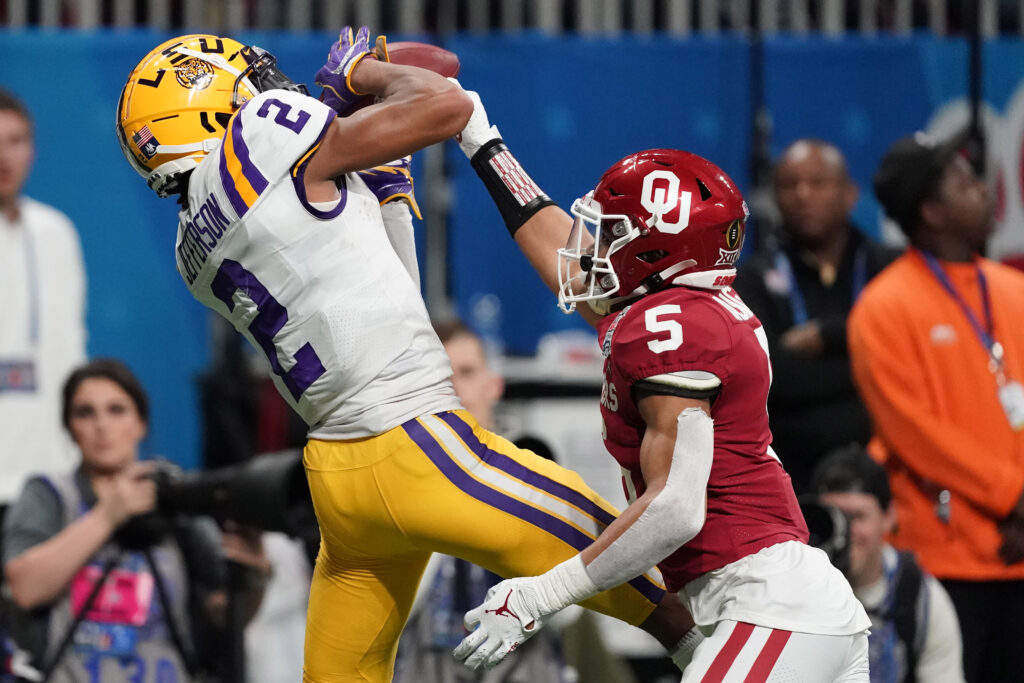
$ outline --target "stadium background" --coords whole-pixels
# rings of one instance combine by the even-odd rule
[[[388,32],[390,40],[417,39],[441,43],[461,56],[463,85],[479,92],[507,141],[544,189],[563,206],[590,189],[605,168],[630,151],[657,146],[684,148],[712,159],[732,176],[752,201],[765,160],[799,136],[825,137],[844,150],[862,193],[854,218],[872,236],[888,234],[869,186],[877,161],[891,141],[920,128],[948,134],[970,119],[969,43],[964,31],[902,1],[883,27],[835,14],[833,2],[762,2],[758,17],[735,15],[736,2],[558,2],[562,14],[552,15],[539,3],[527,3],[526,13],[507,12],[508,2],[453,2],[447,21],[443,3],[290,1],[272,17],[265,2],[164,3],[0,0],[0,84],[25,100],[36,120],[38,157],[26,193],[65,211],[79,228],[87,267],[89,354],[121,357],[137,371],[152,395],[153,422],[147,449],[192,468],[198,464],[200,430],[196,378],[211,363],[217,335],[204,308],[192,300],[174,269],[175,207],[157,198],[123,161],[114,133],[114,110],[129,69],[151,48],[169,37],[199,30],[225,34],[269,48],[292,78],[310,83],[337,31],[320,29],[342,23],[370,23]],[[417,159],[417,194],[432,212],[419,236],[426,294],[433,311],[450,307],[513,355],[531,355],[542,334],[579,325],[556,310],[554,301],[509,242],[495,209],[459,151],[450,143]],[[1000,227],[991,256],[1024,252],[1024,48],[1021,4],[984,2],[982,106],[989,175],[998,190]],[[789,8],[780,17],[765,17],[765,6]]]

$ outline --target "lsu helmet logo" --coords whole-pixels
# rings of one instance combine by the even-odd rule
[[[201,58],[191,57],[173,66],[177,82],[184,88],[196,90],[202,90],[208,87],[214,78],[214,71],[212,66]]]

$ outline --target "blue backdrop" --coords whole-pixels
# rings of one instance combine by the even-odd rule
[[[174,270],[175,205],[153,195],[122,158],[113,131],[116,102],[125,77],[140,57],[170,35],[147,32],[98,32],[0,31],[0,85],[23,97],[36,118],[38,159],[26,193],[65,211],[80,229],[89,280],[89,353],[122,357],[136,370],[153,396],[153,424],[148,449],[193,467],[198,460],[197,377],[210,360],[210,332],[205,308],[193,301]],[[713,159],[746,190],[751,143],[750,47],[745,38],[726,36],[711,39],[631,38],[609,39],[555,38],[527,34],[510,37],[457,37],[447,45],[462,58],[462,84],[479,91],[509,144],[542,187],[564,207],[591,188],[605,167],[634,150],[658,146],[685,148]],[[869,192],[871,172],[889,142],[924,125],[939,106],[966,93],[966,47],[962,41],[927,38],[830,39],[782,36],[765,43],[765,93],[774,123],[773,154],[797,137],[812,135],[832,140],[848,153],[852,174],[864,190],[855,216],[868,232],[877,232],[877,207]],[[488,197],[457,149],[450,145],[454,198],[450,245],[451,290],[459,312],[472,321],[474,306],[481,298],[500,303],[500,316],[491,319],[511,352],[532,353],[541,333],[577,324],[557,311],[553,299],[514,249]],[[333,37],[330,33],[309,34],[246,34],[238,37],[275,51],[285,72],[300,80],[311,79]],[[986,49],[985,94],[991,107],[1002,108],[1021,80],[1024,46],[1016,41],[991,43]]]

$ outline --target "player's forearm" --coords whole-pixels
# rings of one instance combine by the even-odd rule
[[[580,552],[580,563],[566,562],[541,577],[543,585],[548,586],[550,593],[563,599],[578,597],[582,586],[590,586],[594,593],[622,584],[648,571],[698,534],[703,526],[706,508],[706,488],[713,459],[714,428],[712,419],[700,408],[688,408],[679,414],[672,444],[671,462],[665,479],[659,479],[613,521],[590,546]],[[553,605],[560,609],[566,605],[553,600]],[[662,448],[665,444],[654,444],[651,448]],[[552,582],[558,587],[549,589]]]
[[[589,575],[599,589],[604,590],[624,583],[650,570],[697,534],[704,523],[702,511],[689,511],[679,505],[674,492],[661,489],[655,492],[649,491],[629,506],[601,535],[595,542],[581,553]]]
[[[360,61],[352,71],[350,81],[352,89],[358,93],[377,96],[382,99],[408,93],[422,92],[427,93],[438,93],[460,89],[454,83],[428,70],[414,67],[384,62],[371,58],[367,58]]]
[[[571,229],[572,220],[565,211],[556,205],[549,205],[537,212],[518,229],[514,236],[517,245],[541,278],[545,285],[555,294],[558,290],[558,266],[557,249],[564,247]]]
[[[560,266],[557,250],[565,247],[572,225],[572,220],[566,212],[556,205],[549,205],[534,215],[516,231],[514,238],[521,251],[526,257],[543,282],[552,292],[557,294],[559,287],[558,270]],[[576,312],[591,325],[596,326],[602,316],[595,312],[587,306],[576,307]]]
[[[373,59],[363,59],[352,73],[352,87],[358,92],[376,96],[381,102],[394,106],[404,106],[406,119],[404,125],[408,128],[427,131],[430,136],[429,145],[455,136],[467,123],[472,112],[472,103],[459,87],[447,79],[425,69],[381,62]]]
[[[640,498],[632,504],[584,551],[538,577],[537,587],[544,597],[540,604],[542,613],[547,615],[591,597],[601,591],[615,587],[647,572],[699,532],[704,519],[680,522],[679,510],[672,511],[673,500],[670,495],[659,502],[656,494]]]

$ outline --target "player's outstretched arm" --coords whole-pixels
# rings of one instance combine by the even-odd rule
[[[373,96],[377,101],[346,116],[336,118],[308,165],[305,176],[308,190],[318,183],[331,183],[339,175],[382,165],[453,136],[465,126],[472,111],[472,103],[458,85],[426,69],[383,62],[375,58],[359,58],[341,81],[361,97]],[[366,56],[370,55],[370,46],[364,41],[351,49],[361,49]]]
[[[714,430],[709,401],[654,393],[640,400],[638,405],[648,427],[641,447],[641,465],[647,489],[582,552],[541,575],[506,580],[491,588],[484,603],[466,614],[465,623],[472,631],[455,650],[455,656],[472,668],[492,668],[546,623],[552,614],[568,606],[641,575],[698,534],[703,525],[706,511],[706,489],[713,458]],[[700,636],[692,635],[681,644],[691,652]],[[687,652],[676,651],[672,658],[685,667]]]
[[[457,138],[461,149],[470,160],[502,216],[510,233],[525,256],[551,291],[557,293],[559,289],[559,262],[557,250],[566,246],[572,229],[573,219],[542,191],[507,148],[496,126],[491,125],[479,95],[471,90],[465,92],[473,101],[474,109],[469,121]],[[588,308],[581,307],[576,309],[587,322],[595,326],[601,316]]]

